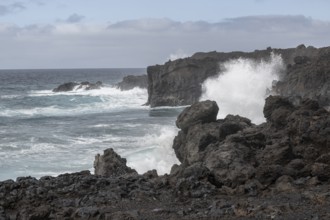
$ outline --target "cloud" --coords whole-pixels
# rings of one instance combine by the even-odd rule
[[[86,16],[79,15],[75,13],[71,15],[66,19],[66,22],[71,23],[78,23],[82,21],[85,17]]]
[[[23,3],[19,2],[14,2],[14,3],[7,5],[0,5],[0,16],[2,16],[13,13],[21,11],[26,9],[26,8]]]
[[[275,16],[252,16],[226,19],[220,22],[213,23],[202,21],[179,22],[168,19],[146,19],[128,20],[110,24],[90,24],[83,21],[77,22],[60,22],[50,25],[40,25],[36,24],[21,27],[16,25],[0,24],[0,50],[7,53],[0,53],[0,68],[46,68],[103,67],[145,67],[149,65],[165,63],[168,59],[183,57],[201,51],[252,51],[256,49],[264,49],[270,46],[274,48],[281,48],[294,47],[300,44],[311,45],[318,47],[330,46],[330,22],[315,20],[311,18],[302,16]],[[77,18],[72,21],[81,20]]]
[[[177,22],[166,18],[160,19],[155,19],[145,18],[147,19],[131,20],[122,21],[112,24],[111,24],[107,27],[110,29],[121,29],[143,31],[158,31],[171,30],[176,29],[176,27],[180,25],[180,22]]]

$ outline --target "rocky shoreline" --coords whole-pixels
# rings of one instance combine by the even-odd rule
[[[181,129],[174,141],[173,148],[182,165],[174,165],[169,175],[158,176],[155,170],[140,175],[126,165],[126,161],[110,149],[105,150],[103,155],[97,155],[94,163],[96,176],[87,171],[78,173],[66,174],[55,177],[46,176],[38,180],[32,177],[19,177],[16,181],[10,180],[0,182],[0,219],[329,219],[330,197],[330,120],[329,113],[315,101],[306,98],[296,107],[288,99],[277,96],[271,96],[266,99],[264,111],[267,122],[259,125],[252,124],[249,119],[238,116],[228,115],[225,119],[217,120],[216,116],[219,108],[215,102],[209,101],[199,102],[185,109],[177,118],[177,126]]]
[[[176,125],[180,130],[173,141],[173,149],[181,164],[172,166],[171,173],[159,176],[155,169],[140,175],[126,164],[126,160],[122,158],[112,149],[105,149],[102,155],[96,155],[94,163],[95,173],[88,171],[61,175],[57,177],[46,176],[41,178],[25,177],[0,182],[0,220],[19,219],[130,219],[138,220],[171,219],[330,219],[330,122],[329,111],[325,109],[330,105],[330,48],[317,48],[300,45],[296,48],[286,49],[271,49],[246,53],[241,52],[223,53],[198,53],[189,58],[170,61],[162,65],[148,67],[148,76],[129,76],[116,86],[123,90],[138,86],[144,88],[148,83],[149,103],[151,107],[163,105],[190,105],[177,118]],[[267,58],[272,52],[281,54],[288,70],[272,89],[280,96],[270,96],[266,99],[263,112],[267,122],[259,125],[253,124],[249,119],[236,115],[228,115],[222,119],[217,119],[218,111],[221,111],[221,104],[210,100],[198,102],[201,91],[201,82],[220,71],[217,63],[240,57],[255,59]],[[59,86],[54,92],[70,91],[80,85],[76,83],[68,83]],[[84,89],[97,89],[103,84],[83,82],[80,86]]]

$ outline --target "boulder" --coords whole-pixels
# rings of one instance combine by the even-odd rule
[[[177,127],[183,129],[181,130],[185,130],[190,126],[194,124],[200,123],[204,123],[215,122],[219,108],[216,103],[217,102],[213,101],[207,100],[208,101],[204,101],[196,103],[182,111],[182,112],[178,117],[176,121],[176,123]]]

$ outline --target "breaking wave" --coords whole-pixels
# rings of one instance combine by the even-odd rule
[[[61,92],[55,93],[50,90],[32,91],[25,96],[19,96],[5,97],[8,98],[21,100],[15,100],[23,104],[21,106],[6,108],[1,107],[0,117],[21,117],[60,116],[66,116],[80,114],[86,114],[103,112],[108,111],[118,111],[129,108],[147,108],[143,106],[147,99],[147,90],[145,89],[136,88],[126,91],[122,91],[116,88],[110,87],[104,87],[98,90],[78,90],[67,92]],[[44,103],[47,103],[46,107]]]
[[[284,69],[283,61],[280,55],[271,54],[270,58],[266,60],[257,61],[250,59],[245,59],[241,58],[233,60],[221,64],[220,69],[222,70],[217,77],[208,79],[202,84],[203,92],[201,100],[215,100],[219,106],[219,111],[218,118],[223,118],[228,114],[237,114],[244,117],[248,117],[254,123],[258,124],[264,122],[263,109],[265,99],[271,89],[273,82],[279,79],[279,75]]]

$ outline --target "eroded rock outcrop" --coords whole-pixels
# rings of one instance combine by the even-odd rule
[[[62,84],[52,90],[54,92],[68,92],[70,91],[83,89],[84,90],[89,90],[100,89],[102,86],[102,82],[99,81],[95,83],[91,83],[86,81],[84,82],[78,83],[74,82],[70,82]]]
[[[286,72],[275,86],[274,89],[278,94],[282,96],[289,97],[291,101],[298,105],[302,99],[307,98],[317,100],[321,106],[330,107],[330,48],[322,48],[318,50],[318,55],[312,58],[305,56],[299,56],[295,57],[293,65],[289,65]]]
[[[152,107],[161,106],[165,106],[188,105],[196,102],[200,96],[202,91],[201,84],[207,78],[215,75],[218,71],[219,67],[215,59],[211,58],[207,58],[202,60],[196,59],[191,59],[187,58],[168,62],[162,65],[151,66],[147,68],[148,78],[148,104]]]
[[[233,59],[246,58],[259,61],[270,59],[272,53],[280,54],[283,60],[284,64],[288,66],[288,70],[282,77],[275,89],[280,95],[291,97],[296,96],[318,100],[322,106],[330,105],[329,96],[329,82],[330,84],[329,76],[330,62],[328,58],[327,60],[329,48],[322,48],[306,47],[302,44],[295,48],[281,49],[268,48],[265,50],[257,50],[253,52],[235,52],[223,53],[219,52],[197,53],[188,58],[169,61],[162,65],[149,66],[147,69],[148,77],[148,103],[151,107],[162,106],[190,105],[198,101],[202,93],[202,84],[208,77],[214,77],[223,70],[219,64]]]
[[[121,90],[130,90],[137,87],[140,88],[146,89],[148,86],[147,75],[137,75],[139,76],[133,75],[127,75],[129,76],[125,76],[122,81],[116,84],[116,87],[120,89]]]
[[[127,174],[137,174],[137,172],[129,167],[126,166],[126,159],[121,157],[111,148],[104,150],[104,154],[102,155],[98,154],[95,156],[94,167],[95,171],[95,175],[108,176],[115,177]]]
[[[319,106],[318,102],[308,99],[303,99],[300,106],[294,106],[288,99],[277,96],[271,96],[266,99],[264,110],[267,123],[257,126],[251,123],[249,119],[230,115],[221,120],[214,120],[207,123],[197,120],[193,123],[194,119],[193,115],[198,114],[194,108],[189,108],[178,117],[181,121],[190,121],[189,125],[180,131],[174,141],[173,147],[178,158],[182,164],[171,172],[179,177],[188,169],[197,165],[208,172],[207,177],[214,185],[238,190],[251,182],[261,190],[283,179],[295,181],[304,178],[315,178],[320,181],[330,181],[329,164],[324,158],[328,158],[330,151],[330,121],[329,112]],[[207,107],[207,102],[197,104],[206,106],[198,108],[202,111]],[[215,118],[212,111],[209,116]]]

